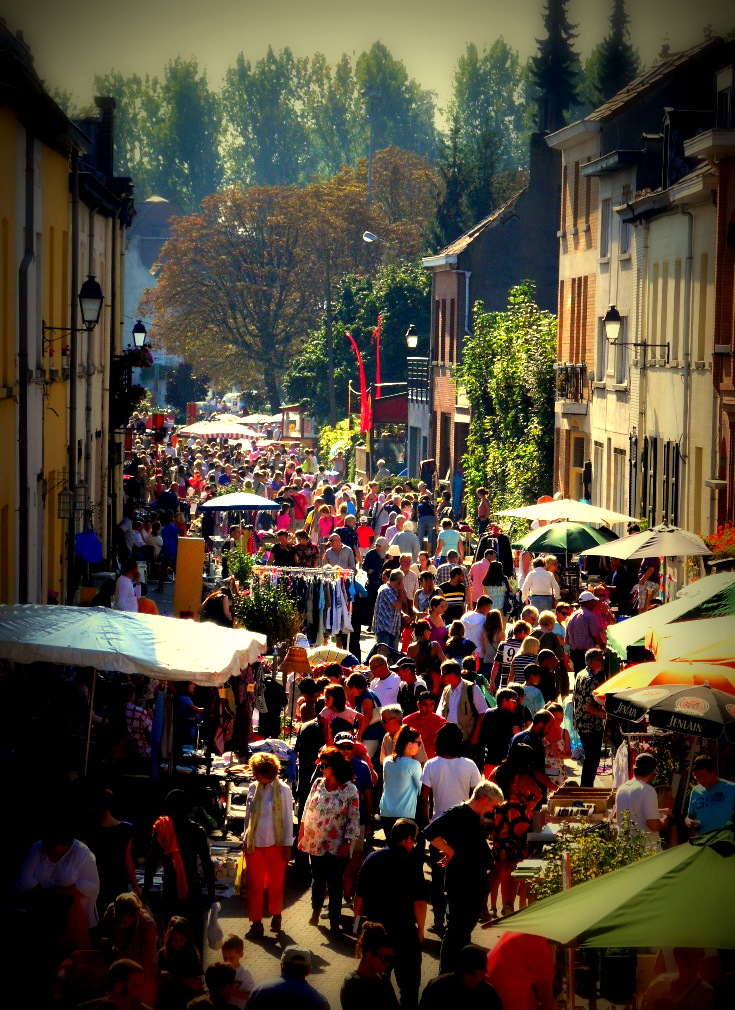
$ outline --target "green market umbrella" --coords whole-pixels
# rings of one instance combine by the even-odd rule
[[[654,946],[735,949],[735,903],[730,899],[735,892],[735,839],[731,825],[721,830],[710,832],[683,844],[549,897],[503,919],[499,926],[510,931],[542,936],[562,944],[577,947],[621,947],[636,948]]]
[[[609,530],[596,529],[584,523],[560,522],[537,528],[512,543],[513,548],[522,548],[536,552],[542,552],[575,554],[584,553],[593,547],[605,544],[618,538]]]
[[[686,588],[678,599],[611,626],[608,630],[607,646],[625,660],[630,646],[643,646],[646,635],[650,630],[681,621],[693,622],[699,619],[731,616],[735,615],[735,573],[723,573],[704,577]],[[692,628],[693,640],[697,640],[697,628],[693,623]]]

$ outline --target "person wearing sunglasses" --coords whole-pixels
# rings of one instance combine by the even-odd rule
[[[399,1004],[388,973],[393,963],[395,951],[389,936],[381,924],[367,921],[363,924],[357,944],[357,953],[360,959],[356,970],[348,974],[343,982],[340,993],[340,999],[342,1010],[374,1010],[379,1007],[383,1010],[398,1010]]]

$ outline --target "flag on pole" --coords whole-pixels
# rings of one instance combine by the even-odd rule
[[[372,426],[372,409],[370,399],[367,392],[364,365],[361,353],[351,333],[347,330],[345,334],[349,340],[356,357],[359,371],[360,397],[360,433],[370,432]]]
[[[381,316],[379,313],[377,326],[372,333],[372,341],[375,345],[376,353],[376,360],[375,383],[376,385],[375,398],[379,399],[381,395],[381,376],[380,353],[381,329]]]

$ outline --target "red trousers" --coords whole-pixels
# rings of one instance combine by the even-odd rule
[[[267,847],[256,847],[253,852],[246,854],[248,916],[251,922],[262,921],[263,915],[264,892],[267,888],[270,916],[281,914],[283,907],[283,889],[287,863],[283,854],[283,848],[274,845]]]

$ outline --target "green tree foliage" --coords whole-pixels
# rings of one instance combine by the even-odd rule
[[[625,0],[614,0],[609,22],[609,32],[593,51],[585,65],[583,92],[582,97],[594,108],[604,103],[638,75],[640,71],[640,59],[637,51],[630,42],[629,19],[625,6]]]
[[[394,58],[386,46],[378,41],[356,59],[355,76],[358,91],[381,95],[373,103],[374,150],[396,146],[431,157],[436,153],[437,136],[434,124],[434,93],[421,88],[417,82],[409,77],[404,64]]]
[[[115,155],[117,173],[133,177],[138,200],[157,195],[178,203],[187,211],[195,211],[204,197],[218,190],[222,177],[219,150],[221,128],[221,116],[218,96],[209,88],[205,72],[200,72],[196,61],[178,58],[167,65],[162,79],[155,77],[124,76],[117,70],[94,78],[95,94],[110,96],[116,98],[115,127]]]
[[[470,151],[483,136],[494,137],[496,167],[500,170],[526,167],[528,163],[528,141],[533,125],[535,109],[529,96],[530,68],[522,64],[518,53],[500,36],[489,48],[479,52],[475,43],[468,44],[464,54],[459,58],[454,77],[450,115],[459,125],[461,147]]]
[[[539,97],[539,129],[553,132],[564,125],[566,116],[578,103],[578,85],[580,70],[578,55],[573,47],[576,26],[569,23],[567,11],[568,0],[546,0],[543,15],[544,26],[547,33],[546,38],[538,41],[538,54],[531,59],[534,81]]]
[[[177,421],[181,422],[185,419],[187,403],[204,400],[208,393],[209,378],[203,374],[195,375],[190,364],[186,362],[182,362],[174,368],[166,386],[166,404],[175,410]]]
[[[375,375],[375,347],[371,337],[381,313],[381,377],[383,382],[405,382],[407,349],[404,333],[413,322],[426,345],[411,353],[427,354],[430,319],[430,278],[418,264],[398,263],[382,267],[373,277],[349,275],[342,279],[333,304],[335,396],[338,417],[345,417],[347,410],[347,388],[351,379],[353,390],[359,389],[358,368],[353,351],[344,334],[346,330],[352,334],[363,356],[367,382],[372,383]],[[329,416],[326,332],[322,321],[308,336],[297,358],[293,360],[284,378],[284,389],[289,402],[305,402],[318,422],[326,422]],[[359,412],[359,404],[353,401],[353,411]]]
[[[292,184],[302,181],[304,171],[308,171],[307,125],[298,103],[306,89],[309,71],[308,60],[295,58],[290,49],[286,48],[277,56],[270,46],[267,55],[253,64],[241,54],[237,57],[236,64],[226,72],[223,89],[223,104],[230,129],[228,144],[229,175],[233,181],[260,186],[276,186]]]
[[[473,409],[465,468],[467,502],[472,502],[477,488],[485,485],[494,508],[517,507],[535,499],[551,486],[553,464],[554,376],[557,318],[535,304],[533,284],[527,282],[510,290],[507,311],[487,313],[480,302],[476,304],[473,316],[473,336],[467,338],[459,376]]]

